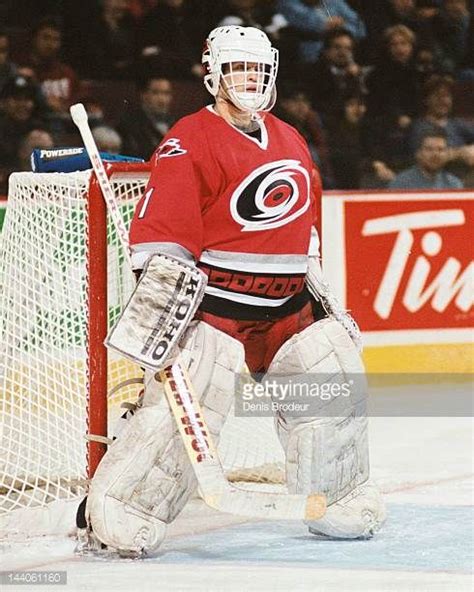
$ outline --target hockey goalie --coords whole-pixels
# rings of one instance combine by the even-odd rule
[[[321,191],[320,176],[312,161],[306,143],[295,129],[269,113],[275,103],[278,54],[263,31],[250,27],[228,26],[215,29],[208,36],[202,58],[205,86],[214,98],[213,104],[178,121],[154,152],[149,183],[136,209],[130,232],[132,265],[140,278],[125,328],[115,328],[124,354],[130,356],[128,340],[132,334],[139,340],[139,349],[170,365],[177,357],[188,370],[212,436],[217,440],[235,396],[235,376],[246,366],[254,376],[274,373],[279,375],[344,376],[363,373],[358,326],[333,298],[322,277],[319,259],[319,241],[315,226],[317,202]],[[198,486],[166,399],[158,372],[145,371],[144,392],[135,411],[106,453],[91,482],[83,522],[89,537],[121,553],[139,554],[156,552],[163,540],[167,525],[174,520]],[[286,476],[289,493],[322,492],[329,506],[323,518],[306,523],[314,535],[341,538],[370,538],[385,521],[384,506],[377,488],[369,480],[367,420],[355,399],[340,410],[327,401],[324,412],[298,418],[280,411],[275,416],[276,429],[286,455]],[[144,321],[159,327],[169,306],[183,290],[186,274],[195,274],[201,288],[189,291],[191,304],[181,316],[181,332],[175,344],[140,342],[140,331],[133,329]]]

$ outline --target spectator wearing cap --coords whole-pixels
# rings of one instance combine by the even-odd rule
[[[24,137],[33,129],[39,127],[43,128],[46,124],[37,115],[37,90],[34,84],[28,79],[22,76],[16,76],[8,81],[4,86],[0,94],[0,191],[4,192],[6,188],[6,180],[10,172],[14,171],[17,161],[18,149]]]
[[[446,135],[448,148],[448,161],[462,163],[464,169],[474,167],[474,123],[467,119],[453,116],[453,80],[445,76],[433,76],[425,83],[423,97],[424,113],[422,117],[415,120],[410,133],[410,143],[413,152],[420,143],[420,138],[424,137],[428,132],[441,132]]]
[[[31,80],[22,76],[18,76],[9,80],[3,88],[0,97],[0,163],[8,165],[15,162],[18,146],[25,134],[35,127],[45,127],[44,121],[37,115],[38,104],[37,99],[37,89]]]
[[[462,181],[454,175],[446,171],[445,167],[448,161],[448,149],[446,135],[441,132],[430,132],[421,138],[420,143],[415,153],[416,164],[408,169],[401,172],[388,184],[388,189],[462,189],[463,185]]]

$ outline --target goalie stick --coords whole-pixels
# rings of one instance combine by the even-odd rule
[[[225,477],[221,463],[207,427],[190,379],[186,369],[180,363],[176,363],[160,372],[160,377],[164,384],[170,406],[178,426],[179,431],[199,485],[200,492],[206,504],[220,511],[249,517],[291,519],[317,520],[323,516],[326,508],[324,496],[316,494],[308,495],[272,493],[240,489],[230,484]]]
[[[257,518],[316,520],[325,515],[326,507],[325,496],[317,494],[308,495],[261,492],[240,489],[230,484],[225,477],[224,472],[187,372],[178,361],[158,373],[163,383],[166,396],[198,483],[199,493],[206,504],[220,511]],[[117,201],[89,126],[87,113],[82,103],[71,105],[70,112],[73,120],[78,128],[106,202],[123,248],[129,257],[129,247],[128,234],[120,213]]]

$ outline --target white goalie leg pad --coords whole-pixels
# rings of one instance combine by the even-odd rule
[[[311,531],[342,538],[370,537],[380,526],[386,517],[381,497],[374,485],[368,485],[369,473],[369,464],[366,411],[365,406],[367,388],[362,361],[354,343],[342,325],[334,319],[328,318],[315,323],[286,342],[277,353],[269,369],[269,373],[289,376],[308,375],[312,385],[316,382],[321,392],[329,392],[329,382],[337,385],[350,384],[349,395],[333,397],[323,401],[317,397],[311,400],[311,417],[292,417],[280,411],[277,418],[277,431],[286,453],[287,480],[290,491],[296,493],[321,493],[327,496],[328,510],[323,519],[308,523]]]
[[[121,552],[150,553],[157,549],[164,537],[166,527],[180,512],[196,487],[196,481],[167,402],[162,385],[151,371],[145,374],[145,392],[141,406],[127,423],[102,460],[90,485],[86,513],[89,522],[96,536],[105,544]],[[188,330],[182,343],[181,362],[189,368],[190,376],[202,406],[204,415],[213,436],[217,440],[232,403],[234,395],[235,374],[241,371],[244,364],[243,346],[231,337],[203,322],[195,322]]]

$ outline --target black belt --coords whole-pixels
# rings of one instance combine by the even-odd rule
[[[274,320],[285,317],[302,309],[308,302],[312,302],[313,309],[313,313],[316,319],[323,318],[326,314],[320,302],[315,301],[305,286],[301,292],[293,296],[283,304],[276,307],[251,305],[236,302],[219,297],[205,294],[203,299],[199,307],[200,311],[216,315],[216,316],[238,320],[263,320]]]

